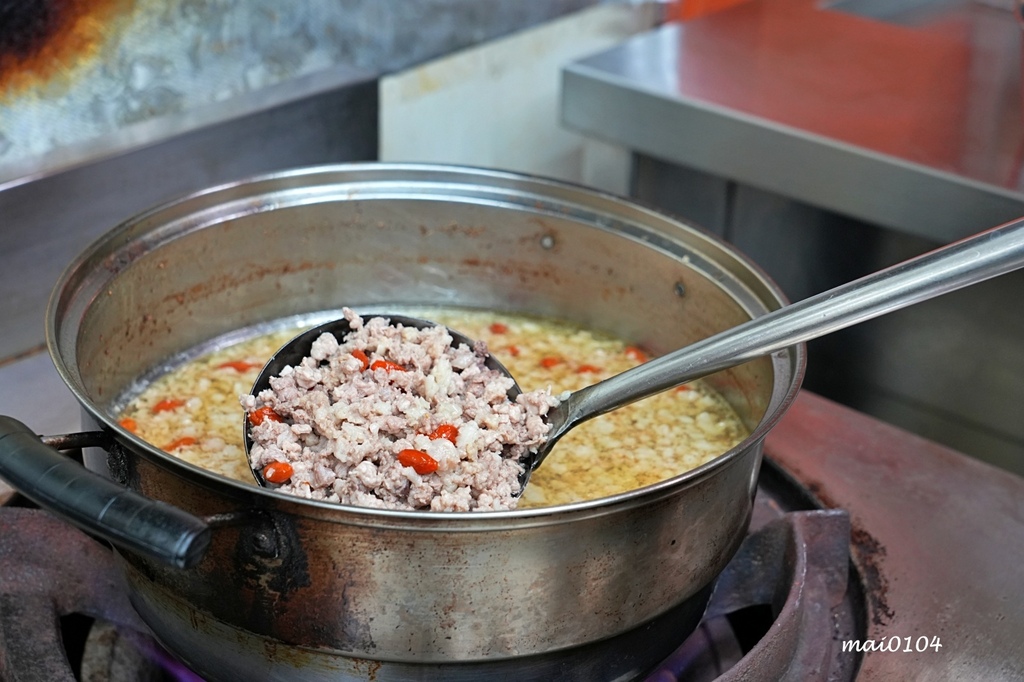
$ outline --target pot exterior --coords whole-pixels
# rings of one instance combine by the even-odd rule
[[[528,656],[470,661],[424,662],[411,657],[406,660],[388,660],[361,658],[335,651],[295,646],[257,635],[208,616],[178,595],[170,593],[148,580],[136,582],[137,575],[129,565],[125,569],[134,591],[134,605],[167,648],[177,652],[190,667],[211,682],[240,682],[256,679],[300,679],[306,682],[354,682],[364,680],[395,681],[433,679],[472,682],[483,679],[510,679],[541,682],[554,679],[584,682],[640,679],[672,654],[685,634],[693,631],[703,615],[711,593],[711,585],[653,620],[623,634],[580,646]]]
[[[777,354],[708,378],[753,430],[749,439],[715,461],[683,476],[614,498],[539,510],[470,514],[385,512],[305,502],[205,473],[147,445],[116,425],[116,407],[141,377],[152,376],[173,357],[241,329],[254,329],[292,315],[334,315],[339,305],[459,305],[555,316],[618,335],[658,354],[782,305],[781,295],[750,263],[697,229],[611,197],[566,185],[508,174],[444,167],[366,165],[308,169],[210,190],[131,220],[91,247],[66,273],[53,296],[48,329],[53,360],[92,420],[113,433],[120,447],[87,453],[87,465],[140,492],[211,521],[215,531],[205,559],[189,570],[168,568],[137,554],[122,554],[138,610],[171,648],[195,646],[195,632],[209,632],[213,650],[252,637],[255,660],[302,668],[296,649],[327,666],[370,660],[395,670],[399,680],[408,666],[537,661],[641,630],[654,620],[685,612],[688,621],[742,540],[749,520],[764,436],[795,396],[802,370],[802,348]],[[227,680],[244,657],[233,654],[212,674]]]

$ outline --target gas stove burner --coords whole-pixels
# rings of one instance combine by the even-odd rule
[[[151,638],[141,633],[98,620],[91,624],[84,646],[80,667],[80,679],[84,682],[204,682],[201,678],[189,670],[164,650]]]
[[[816,509],[813,499],[770,462],[764,462],[749,535],[717,581],[705,616],[694,633],[645,682],[695,682],[737,680],[854,680],[859,666],[859,654],[842,651],[842,642],[862,636],[864,619],[863,598],[850,562],[850,520],[846,511]]]
[[[841,642],[856,635],[856,612],[847,597],[849,564],[849,519],[844,511],[790,512],[749,536],[719,579],[707,611],[697,631],[649,678],[647,682],[701,682],[705,680],[853,680],[858,658],[842,651]]]
[[[87,680],[91,682],[202,682],[158,645],[129,602],[127,590],[110,550],[78,530],[40,510],[15,507],[0,507],[0,680],[10,682]]]
[[[7,507],[0,509],[0,668],[0,679],[16,681],[34,679],[60,680],[71,679],[71,668],[65,654],[65,642],[60,629],[61,618],[67,625],[74,615],[103,619],[134,631],[143,632],[145,627],[132,608],[110,551],[84,534],[38,510]]]
[[[717,581],[706,612],[696,631],[647,678],[647,682],[731,680],[853,680],[859,661],[856,654],[842,652],[839,642],[856,637],[864,615],[854,580],[850,580],[850,523],[844,511],[814,509],[801,490],[766,463],[756,499],[750,534]],[[111,551],[72,527],[39,510],[3,506],[0,515],[0,680],[88,680],[92,682],[117,682],[142,680],[196,682],[200,680],[160,647],[132,607]],[[85,629],[87,637],[78,637],[74,631]]]

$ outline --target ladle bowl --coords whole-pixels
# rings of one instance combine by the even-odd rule
[[[253,396],[258,396],[260,392],[270,388],[270,379],[279,375],[285,367],[298,365],[304,358],[310,355],[313,343],[324,333],[332,333],[340,343],[352,330],[349,321],[343,317],[323,323],[298,334],[278,349],[262,368],[250,391]],[[435,322],[411,316],[369,311],[360,313],[365,321],[379,316],[387,319],[391,325],[422,329],[438,326]],[[512,401],[521,393],[520,387],[506,367],[492,354],[488,354],[484,361],[485,366],[513,379],[513,383],[507,392],[508,399]],[[472,348],[476,341],[448,326],[447,330],[452,339],[452,347],[463,345]],[[246,415],[243,419],[243,436],[246,456],[248,457],[253,443],[251,435],[251,424]],[[249,466],[250,471],[260,486],[270,487],[259,469]],[[520,478],[520,495],[532,470],[527,466]]]

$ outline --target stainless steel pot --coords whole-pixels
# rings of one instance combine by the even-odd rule
[[[163,453],[117,425],[116,406],[133,387],[195,349],[295,316],[335,316],[340,306],[457,305],[555,316],[617,335],[659,354],[781,306],[783,297],[756,267],[735,251],[693,227],[614,197],[566,184],[506,173],[440,166],[366,164],[302,169],[211,189],[142,214],[109,232],[72,263],[54,290],[47,319],[48,345],[57,368],[84,408],[87,421],[100,427],[103,448],[86,450],[87,472],[10,423],[0,425],[0,473],[26,495],[117,545],[136,608],[164,644],[209,679],[418,679],[434,673],[455,680],[513,671],[516,679],[619,679],[638,674],[661,660],[698,620],[712,583],[739,545],[748,524],[765,435],[788,407],[802,378],[803,348],[791,349],[709,377],[753,431],[742,444],[701,468],[646,488],[601,500],[536,510],[463,514],[393,512],[307,502],[219,477]],[[651,633],[667,623],[673,630],[664,643]],[[627,655],[605,644],[626,641]]]

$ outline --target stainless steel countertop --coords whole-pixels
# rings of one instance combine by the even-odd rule
[[[856,15],[871,9],[866,0],[847,0],[824,7],[813,0],[753,0],[684,24],[667,24],[603,53],[569,64],[563,71],[562,118],[568,127],[655,157],[708,172],[867,221],[943,242],[1024,215],[1024,124],[1021,101],[1021,31],[1010,11],[996,3],[931,0],[932,11],[897,10],[901,3],[889,3],[885,21]]]

